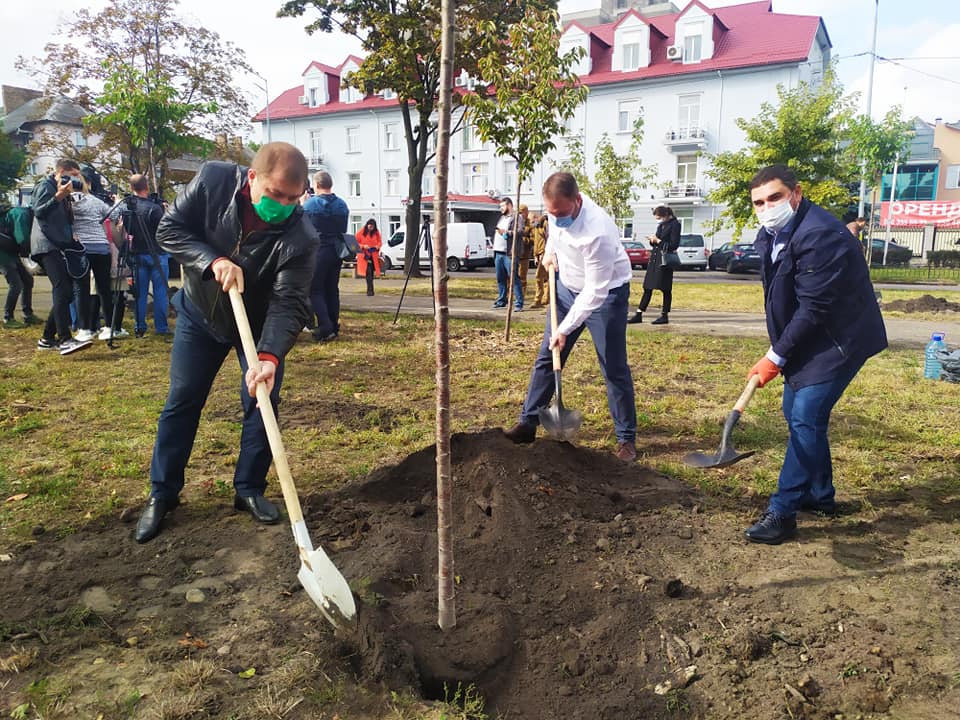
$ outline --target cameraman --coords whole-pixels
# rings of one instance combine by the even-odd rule
[[[38,344],[38,350],[58,350],[61,355],[67,355],[90,346],[90,340],[78,341],[71,337],[70,304],[73,298],[73,283],[69,275],[62,250],[83,248],[74,238],[72,228],[73,223],[72,192],[84,188],[79,164],[74,161],[66,159],[57,160],[54,173],[39,181],[33,189],[32,203],[36,220],[31,233],[31,258],[43,267],[51,283],[53,304]]]
[[[135,303],[134,308],[136,337],[143,337],[147,330],[146,314],[147,310],[148,289],[152,284],[155,333],[165,336],[169,331],[167,319],[168,308],[167,284],[169,275],[168,266],[168,255],[160,250],[156,240],[157,229],[163,214],[163,208],[150,197],[147,177],[141,173],[130,177],[132,195],[127,197],[121,212],[123,227],[132,240]]]

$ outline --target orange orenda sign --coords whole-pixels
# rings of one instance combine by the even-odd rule
[[[890,224],[895,227],[902,227],[934,225],[939,227],[960,228],[960,202],[912,201],[886,202],[881,203],[881,224],[886,225],[890,216]]]

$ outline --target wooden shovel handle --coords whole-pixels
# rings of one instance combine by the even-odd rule
[[[264,383],[259,383],[256,389],[256,397],[266,431],[269,445],[273,458],[290,522],[295,525],[303,519],[302,510],[287,459],[278,424],[272,405],[269,391]],[[241,341],[243,351],[249,367],[259,370],[260,363],[242,297],[236,287],[231,287],[229,295]]]
[[[759,375],[751,375],[745,388],[735,404],[733,409],[741,413],[743,412],[750,401],[755,391],[759,386],[760,379]]]
[[[548,272],[548,279],[550,306],[551,330],[553,335],[557,334],[558,322],[558,317],[556,295],[556,275],[555,271],[552,267]],[[558,347],[554,347],[552,351],[553,365],[553,370],[558,371],[562,369],[560,351]]]

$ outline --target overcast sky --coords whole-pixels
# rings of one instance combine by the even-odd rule
[[[872,115],[880,118],[893,104],[904,104],[906,114],[931,121],[938,117],[951,122],[960,121],[960,3],[956,0],[879,0],[879,27],[877,55],[897,62],[876,62]],[[271,97],[298,84],[301,73],[312,59],[338,66],[347,54],[360,51],[357,40],[337,34],[308,35],[302,30],[308,19],[279,19],[275,16],[282,0],[239,1],[235,0],[205,0],[181,4],[180,15],[212,30],[243,48],[251,65],[267,79]],[[833,45],[834,56],[839,58],[839,76],[847,91],[859,91],[864,109],[875,0],[772,0],[775,12],[822,16]],[[4,28],[4,42],[0,44],[0,83],[33,87],[37,83],[13,69],[17,56],[41,56],[44,44],[50,40],[60,19],[70,16],[84,6],[98,11],[106,0],[43,0],[43,17],[32,4],[3,0],[0,4],[0,27]],[[264,92],[256,87],[257,77],[237,77],[237,81],[252,94],[257,110],[263,107]],[[561,11],[587,3],[591,0],[560,0]],[[708,7],[739,4],[740,0],[703,0]],[[673,0],[681,9],[685,0]]]

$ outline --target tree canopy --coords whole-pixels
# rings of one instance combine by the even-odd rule
[[[359,69],[342,82],[369,94],[389,89],[396,93],[404,126],[407,149],[408,200],[406,215],[406,261],[411,264],[420,228],[423,173],[433,153],[430,140],[436,131],[435,113],[437,109],[441,63],[441,3],[430,0],[289,0],[281,5],[278,16],[298,17],[310,12],[319,15],[305,27],[307,33],[341,31],[356,37],[361,41],[365,56]],[[488,33],[487,21],[493,21],[495,37],[503,38],[507,33],[507,28],[522,17],[525,7],[555,7],[555,1],[467,0],[457,3],[455,13],[456,43],[453,67],[479,78],[477,49]],[[454,104],[462,97],[454,93]]]
[[[185,152],[203,153],[214,150],[213,137],[241,134],[248,126],[250,111],[245,94],[233,85],[233,73],[251,70],[241,49],[221,39],[215,31],[187,23],[176,16],[179,0],[110,0],[98,14],[83,8],[59,26],[54,40],[44,47],[44,58],[18,59],[18,66],[44,81],[46,94],[68,97],[92,113],[85,121],[89,132],[101,137],[96,146],[87,149],[102,171],[153,172],[163,190],[170,160]]]
[[[9,137],[4,133],[0,133],[0,192],[14,188],[24,169],[26,162],[26,156],[24,152],[15,146]]]

